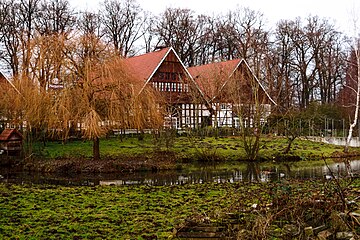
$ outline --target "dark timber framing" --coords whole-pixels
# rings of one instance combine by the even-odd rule
[[[164,126],[166,127],[180,129],[201,127],[202,123],[203,112],[208,109],[206,101],[202,92],[172,47],[153,52],[131,58],[125,60],[132,70],[134,76],[145,81],[145,83],[139,94],[141,93],[146,86],[150,86],[156,90],[160,97],[159,101],[160,107],[165,110],[164,121]]]

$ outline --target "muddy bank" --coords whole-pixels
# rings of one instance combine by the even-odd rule
[[[156,171],[174,169],[179,168],[178,160],[175,155],[176,154],[164,152],[165,153],[158,153],[145,156],[136,155],[130,156],[126,155],[113,157],[107,156],[103,157],[99,160],[94,160],[90,158],[83,157],[79,158],[67,158],[45,159],[34,158],[18,161],[12,164],[12,168],[15,169],[25,171],[51,173],[110,173],[123,172],[146,171]]]
[[[181,169],[184,163],[192,163],[196,162],[207,163],[217,163],[226,161],[226,159],[222,157],[214,158],[210,160],[206,158],[192,158],[188,156],[180,155],[170,151],[159,151],[143,155],[104,156],[99,160],[93,160],[92,158],[82,157],[66,157],[51,159],[34,157],[21,160],[13,158],[2,159],[2,163],[10,167],[15,171],[43,172],[46,173],[112,173],[125,172],[148,171],[154,171]],[[277,162],[291,162],[304,160],[300,156],[287,154],[288,155],[278,155],[271,157],[258,159],[257,162],[264,162],[268,161]],[[346,154],[342,152],[335,152],[330,158],[351,158],[358,157],[359,153],[350,153]],[[311,160],[317,160],[322,159],[320,155]],[[246,161],[248,160],[239,158],[238,161]]]

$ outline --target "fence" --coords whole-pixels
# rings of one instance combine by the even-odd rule
[[[337,145],[341,146],[345,146],[346,142],[346,138],[344,137],[306,137],[309,139],[313,141],[320,142]],[[349,146],[352,147],[360,147],[360,141],[359,137],[353,137],[350,142]]]

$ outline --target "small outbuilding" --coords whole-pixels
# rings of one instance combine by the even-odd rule
[[[0,135],[0,151],[2,154],[13,155],[20,155],[20,154],[22,150],[22,145],[23,137],[21,133],[18,130],[14,129],[5,129]]]

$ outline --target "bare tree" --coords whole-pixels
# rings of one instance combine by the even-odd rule
[[[268,116],[270,100],[253,72],[243,64],[241,68],[231,77],[229,82],[222,88],[223,99],[232,104],[232,109],[233,115],[237,117],[239,124],[238,129],[242,138],[246,155],[249,160],[255,160],[257,159],[260,147],[260,139],[265,121]]]
[[[65,50],[64,52],[65,45],[75,25],[76,19],[74,12],[70,7],[68,1],[60,0],[52,0],[48,2],[43,1],[39,10],[36,25],[37,23],[36,31],[32,38],[32,46],[31,59],[28,67],[30,70],[31,78],[39,83],[42,88],[47,88],[54,80],[57,84],[62,78],[62,72],[65,71],[63,64],[65,61]]]
[[[271,45],[271,49],[269,50],[268,55],[265,61],[265,64],[267,71],[266,75],[268,80],[268,85],[269,91],[277,104],[278,104],[277,109],[281,111],[289,109],[292,105],[294,101],[293,80],[293,73],[292,62],[294,61],[294,57],[293,53],[294,49],[289,33],[292,23],[289,21],[280,21],[277,25],[275,32],[275,40]]]
[[[342,34],[336,31],[332,25],[327,20],[308,16],[305,26],[299,17],[293,21],[288,20],[279,22],[275,34],[275,40],[267,57],[266,63],[267,69],[266,73],[269,80],[268,84],[275,99],[278,99],[279,107],[285,112],[294,105],[298,106],[302,109],[307,108],[312,101],[319,101],[325,104],[334,102],[345,75],[344,66],[344,61],[345,51],[342,45]]]
[[[199,58],[202,59],[201,53],[206,51],[200,49],[205,47],[209,44],[204,40],[208,34],[209,29],[208,25],[209,19],[205,15],[195,16],[193,11],[189,9],[173,8],[167,8],[158,20],[155,31],[158,39],[156,46],[172,46],[179,55],[180,59],[188,66],[193,66],[197,63]]]
[[[333,25],[330,24],[327,19],[321,19],[318,17],[309,17],[307,26],[305,27],[308,40],[311,47],[312,48],[315,77],[316,92],[314,94],[319,96],[314,99],[318,98],[323,103],[330,103],[334,102],[338,89],[344,77],[345,56],[342,42],[343,40],[340,33],[335,30]]]
[[[66,0],[52,0],[48,1],[44,0],[41,4],[40,10],[38,14],[37,21],[37,31],[42,35],[47,34],[45,35],[56,34],[69,34],[75,25],[76,19],[74,11],[70,6],[69,2]]]
[[[17,8],[15,4],[11,1],[1,1],[0,6],[0,42],[1,40],[0,56],[3,63],[5,63],[5,66],[11,69],[12,74],[15,75],[19,74],[20,62],[20,58],[19,54],[21,47],[20,29],[19,28],[20,22],[17,16]]]
[[[37,17],[39,13],[40,0],[20,0],[18,4],[15,5],[16,8],[20,26],[19,31],[20,32],[19,37],[21,44],[21,74],[26,78],[29,74],[29,70],[28,65],[29,67],[31,63],[32,51],[34,46],[32,44],[32,39],[35,33]]]
[[[80,32],[81,35],[91,36],[91,35],[100,39],[102,38],[103,34],[101,30],[101,14],[88,11],[84,11],[86,12],[81,12],[79,18],[78,16],[77,24],[77,28]]]
[[[267,34],[264,29],[263,22],[263,14],[247,8],[241,8],[229,13],[226,18],[229,22],[233,22],[234,30],[236,34],[234,36],[236,40],[233,44],[237,44],[234,50],[236,54],[235,57],[243,58],[248,61],[251,65],[256,66],[256,59],[260,59],[262,58],[256,55],[264,54],[262,50],[267,43]]]
[[[1,4],[0,17],[2,27],[0,29],[0,39],[2,47],[2,60],[6,62],[8,66],[12,71],[13,76],[22,75],[27,76],[31,79],[36,80],[30,76],[32,69],[36,63],[36,59],[40,58],[44,59],[44,57],[39,51],[44,50],[44,44],[49,45],[58,37],[60,38],[68,36],[74,24],[75,18],[73,13],[67,1],[54,0],[50,2],[37,0],[20,0],[15,2],[5,1]],[[46,86],[44,78],[38,78],[42,86]],[[48,39],[49,43],[45,41],[39,41],[39,38],[44,39],[45,35]],[[37,43],[44,42],[41,46]]]
[[[104,3],[104,8],[102,13],[103,19],[104,31],[105,35],[109,40],[112,44],[115,49],[121,56],[126,57],[134,53],[135,43],[138,40],[143,36],[144,32],[142,31],[145,19],[145,17],[141,15],[143,11],[135,0],[127,0],[123,1],[117,0],[106,0]]]
[[[190,34],[191,28],[194,22],[194,12],[189,9],[173,8],[167,8],[164,13],[163,12],[158,20],[157,25],[155,30],[159,40],[158,46],[172,46],[179,55],[180,59],[184,60],[186,57],[186,52],[188,48],[187,41]]]
[[[155,20],[155,16],[148,12],[146,12],[144,13],[145,17],[145,20],[143,26],[143,33],[144,33],[142,37],[144,42],[144,49],[146,53],[148,53],[152,51],[153,45],[153,41],[156,41],[155,35],[154,37]]]

